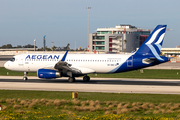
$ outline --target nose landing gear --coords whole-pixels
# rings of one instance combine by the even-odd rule
[[[24,72],[24,76],[23,79],[24,81],[28,80],[27,76],[28,72]]]

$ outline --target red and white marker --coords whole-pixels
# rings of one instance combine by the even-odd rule
[[[0,106],[0,112],[1,110],[1,104]]]

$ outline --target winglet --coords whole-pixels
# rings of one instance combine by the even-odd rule
[[[68,51],[68,49],[62,58],[61,61],[65,61]]]

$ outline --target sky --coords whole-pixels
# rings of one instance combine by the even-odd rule
[[[121,24],[130,24],[140,28],[147,29],[153,29],[159,24],[166,24],[167,28],[174,29],[170,31],[167,31],[164,39],[163,48],[172,48],[180,45],[179,32],[180,34],[180,0],[0,0],[0,46],[8,44],[12,44],[14,46],[21,45],[34,44],[34,39],[36,39],[36,45],[39,47],[43,47],[43,36],[46,35],[46,43],[48,47],[52,47],[52,41],[54,46],[59,47],[66,46],[69,42],[71,50],[78,47],[87,48],[88,44],[88,9],[85,7],[92,7],[89,11],[89,32],[92,33],[96,32],[97,28],[101,28],[114,27]]]

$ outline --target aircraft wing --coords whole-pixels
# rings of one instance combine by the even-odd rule
[[[95,71],[89,68],[80,67],[76,66],[71,66],[71,64],[69,64],[66,62],[58,62],[55,66],[54,68],[62,71],[71,71],[72,73],[79,74],[83,74],[94,73]]]
[[[71,64],[69,64],[66,62],[65,61],[68,51],[68,49],[62,58],[59,62],[55,64],[54,69],[57,69],[63,71],[69,71],[79,73],[79,71],[71,68]]]
[[[66,52],[61,60],[57,63],[56,64],[54,67],[54,69],[57,69],[61,71],[65,71],[68,72],[66,71],[70,72],[69,71],[76,74],[81,74],[94,73],[95,71],[89,68],[80,67],[76,66],[71,66],[73,65],[69,64],[66,62],[65,61],[68,51],[66,51]]]
[[[68,62],[62,61],[57,62],[59,63],[55,63],[57,64],[53,67],[56,69],[64,71],[65,69],[65,71],[69,71],[79,73],[81,72],[77,69],[73,69],[71,66],[71,64],[66,63]]]

